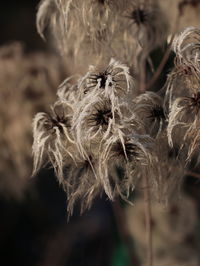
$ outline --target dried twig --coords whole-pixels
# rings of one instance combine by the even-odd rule
[[[187,171],[187,173],[186,174],[193,177],[200,179],[200,174],[192,172],[193,171]]]
[[[180,14],[179,14],[175,22],[173,33],[171,36],[169,43],[169,45],[159,65],[156,71],[151,79],[148,83],[145,88],[145,91],[151,88],[152,86],[156,81],[159,77],[163,69],[167,62],[167,61],[169,58],[171,52],[171,48],[175,35],[176,32],[179,24],[180,18]]]

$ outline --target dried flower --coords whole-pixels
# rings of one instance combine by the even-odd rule
[[[101,149],[99,154],[99,158],[100,164],[99,163],[100,176],[103,181],[105,191],[111,200],[118,194],[123,198],[128,198],[129,192],[133,190],[136,184],[138,178],[142,176],[145,172],[145,168],[151,168],[153,157],[151,150],[153,143],[151,139],[146,136],[132,135],[126,136],[118,131],[118,134],[114,134],[109,138],[105,142]]]
[[[95,177],[94,173],[96,168],[96,163],[90,155],[89,160],[82,159],[78,156],[75,163],[71,162],[65,166],[65,174],[66,178],[63,181],[63,187],[67,194],[68,205],[67,208],[69,217],[73,213],[73,209],[75,204],[78,200],[81,201],[81,213],[86,210],[90,208],[94,198],[102,192],[102,187],[99,180]]]
[[[34,120],[34,136],[33,151],[35,159],[34,164],[34,174],[46,162],[50,162],[53,166],[60,182],[67,193],[69,214],[72,213],[75,202],[82,199],[82,211],[90,206],[93,199],[104,191],[111,201],[119,195],[126,200],[140,177],[149,175],[148,181],[158,196],[160,191],[163,196],[172,195],[183,174],[182,161],[169,155],[175,144],[179,153],[181,144],[172,141],[175,128],[182,127],[181,136],[189,143],[188,154],[189,158],[197,146],[198,136],[191,141],[197,126],[200,103],[199,82],[199,30],[192,27],[187,29],[174,39],[173,48],[176,55],[175,66],[168,78],[167,85],[167,91],[164,101],[158,93],[146,92],[138,96],[139,87],[145,86],[147,73],[146,63],[152,64],[150,57],[151,51],[165,42],[168,30],[166,19],[157,3],[147,2],[141,0],[129,1],[120,0],[116,1],[110,0],[45,0],[41,2],[37,16],[37,25],[39,33],[44,37],[45,27],[50,26],[52,35],[60,52],[76,59],[81,68],[81,62],[85,71],[89,61],[95,61],[95,65],[90,65],[88,72],[77,81],[68,78],[59,86],[57,94],[58,100],[52,108],[52,114],[41,113],[37,114]],[[131,73],[135,66],[134,80],[130,73],[129,67],[121,62],[120,57],[131,66]],[[175,92],[175,87],[183,84],[180,94]],[[195,115],[194,120],[187,117],[189,111]],[[59,106],[62,110],[61,115],[55,110]],[[168,147],[167,138],[169,142],[172,147]],[[175,168],[177,176],[173,172]],[[175,175],[177,182],[173,180]],[[88,46],[90,51],[88,55]]]
[[[143,49],[143,52],[148,53],[153,49],[160,45],[164,42],[167,32],[167,23],[165,17],[162,12],[158,4],[152,4],[144,2],[146,1],[136,0],[138,1],[133,1],[127,5],[127,9],[124,16],[129,20],[129,23],[127,22],[131,28],[127,29],[133,32],[135,38],[136,38]]]
[[[123,93],[127,93],[132,85],[133,85],[133,80],[129,73],[129,68],[125,65],[113,59],[111,59],[108,66],[107,66],[105,70],[101,71],[99,71],[93,66],[91,66],[88,73],[82,79],[79,86],[80,86],[83,91],[84,95],[85,94],[90,90],[95,89],[101,90],[106,97],[108,97],[112,98],[113,94],[118,95],[119,95],[121,91]]]
[[[74,140],[70,134],[70,126],[71,115],[69,107],[65,105],[65,109],[56,102],[52,108],[52,113],[51,115],[44,113],[38,113],[35,117],[33,121],[33,134],[34,138],[33,147],[34,162],[33,175],[35,175],[39,169],[43,166],[44,162],[46,165],[49,161],[53,166],[60,183],[62,182],[63,176],[63,162],[66,157],[69,156],[73,158],[73,154],[69,150],[69,146],[74,144]],[[59,115],[57,109],[60,108],[61,113]]]
[[[200,60],[199,56],[200,38],[200,31],[193,27],[189,27],[184,30],[174,41],[173,47],[176,54],[176,62],[177,62],[175,70],[170,77],[167,91],[165,96],[169,98],[169,119],[168,128],[167,128],[169,144],[173,146],[174,139],[176,139],[177,135],[177,130],[179,130],[179,141],[181,134],[183,142],[189,142],[187,160],[191,159],[192,154],[194,153],[198,146],[198,142],[199,134],[198,130],[199,126],[199,88],[200,84],[199,75],[199,64]],[[181,93],[176,93],[174,84],[177,84],[179,76],[183,81],[183,88],[181,88]],[[179,147],[182,149],[185,145],[179,143]]]
[[[176,54],[175,63],[175,68],[169,76],[168,81],[168,86],[166,92],[166,94],[169,99],[169,103],[170,107],[174,96],[176,97],[182,95],[186,93],[194,93],[198,90],[200,81],[199,77],[200,59],[200,55],[199,51],[200,47],[200,30],[194,27],[188,27],[174,39],[173,46],[173,50]],[[176,86],[181,87],[181,91],[173,91]]]
[[[133,62],[130,56],[134,54],[132,50],[135,44],[132,34],[126,31],[125,35],[120,25],[121,13],[125,6],[125,0],[114,1],[112,0],[107,1],[89,0],[80,1],[76,0],[42,0],[37,13],[37,29],[42,38],[44,39],[48,28],[50,31],[50,37],[53,41],[56,47],[62,55],[66,55],[68,61],[72,59],[73,63],[80,68],[80,66],[84,68],[88,63],[104,62],[111,57],[115,57],[119,60],[123,59],[132,66]],[[127,41],[127,37],[132,40],[127,42]],[[77,56],[79,59],[77,62]]]
[[[144,130],[144,134],[148,134],[155,137],[159,136],[159,135],[162,131],[163,130],[166,118],[165,111],[164,111],[162,98],[157,94],[153,92],[147,92],[145,93],[140,95],[134,99],[134,112],[140,119],[143,123]]]

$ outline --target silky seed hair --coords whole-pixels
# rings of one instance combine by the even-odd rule
[[[170,151],[176,148],[177,141],[174,132],[180,129],[183,142],[187,143],[186,160],[192,156],[198,145],[199,109],[199,30],[192,27],[187,29],[174,39],[173,50],[175,54],[175,66],[169,75],[166,86],[167,90],[164,102],[158,94],[151,92],[147,92],[136,97],[138,90],[137,82],[141,82],[144,68],[147,64],[152,65],[150,54],[152,50],[163,44],[167,36],[167,23],[157,3],[153,1],[146,3],[140,0],[132,1],[85,0],[81,2],[77,0],[45,0],[40,3],[37,18],[37,25],[38,31],[44,39],[46,27],[49,27],[53,39],[57,47],[63,55],[76,59],[80,68],[80,73],[88,67],[88,62],[96,64],[90,66],[88,72],[79,79],[67,79],[59,86],[57,94],[59,100],[53,105],[51,114],[43,113],[37,114],[33,122],[34,141],[33,145],[34,163],[34,175],[44,165],[48,163],[52,164],[59,181],[63,186],[68,198],[68,209],[70,216],[76,202],[81,200],[81,212],[90,207],[94,198],[104,192],[111,201],[119,196],[128,201],[129,195],[137,184],[137,180],[148,174],[151,186],[158,195],[160,190],[166,196],[171,187],[174,192],[177,183],[173,181],[173,169],[177,167],[177,173],[183,175],[174,157],[170,168]],[[167,141],[163,147],[165,155],[159,166],[162,139],[167,136],[170,148]],[[124,62],[137,69],[133,79],[127,65],[120,62]],[[178,153],[183,150],[179,136]],[[187,118],[189,111],[194,114],[194,118]],[[181,89],[180,95],[175,92],[176,87]],[[62,111],[58,113],[56,107],[60,106]],[[179,183],[180,179],[175,177]],[[88,46],[90,50],[88,55]]]
[[[125,10],[124,17],[126,18],[128,27],[138,42],[141,47],[148,53],[149,51],[162,44],[166,38],[167,30],[167,24],[165,16],[157,3],[151,3],[141,0],[132,1],[126,6],[128,10]]]
[[[40,3],[37,15],[37,28],[40,35],[45,38],[45,29],[49,28],[56,47],[64,54],[75,62],[78,56],[79,60],[74,64],[80,64],[83,60],[85,67],[89,62],[105,62],[107,58],[114,57],[127,63],[132,67],[138,62],[133,58],[141,55],[141,48],[145,54],[146,58],[151,50],[155,48],[163,42],[163,34],[166,38],[167,29],[166,22],[163,15],[158,17],[161,11],[157,4],[146,4],[142,1],[126,1],[122,0],[116,1],[110,1],[86,0],[82,1],[74,0],[44,0]],[[129,25],[133,25],[132,29]],[[98,58],[95,54],[99,54]],[[90,48],[88,52],[88,45]]]
[[[177,131],[179,130],[183,137],[182,141],[190,143],[188,147],[187,157],[187,161],[191,159],[192,155],[198,147],[199,131],[198,133],[199,123],[199,88],[200,84],[198,75],[199,71],[199,54],[200,40],[199,36],[200,32],[199,30],[193,27],[189,27],[184,30],[174,41],[174,50],[176,54],[178,65],[180,70],[183,65],[185,69],[187,66],[187,73],[183,77],[185,86],[185,90],[183,90],[181,96],[176,97],[176,93],[173,86],[173,81],[171,82],[169,87],[165,95],[170,98],[169,103],[169,121],[167,129],[168,140],[171,147],[177,138]],[[184,144],[180,144],[180,148],[184,147]]]
[[[38,113],[35,117],[33,121],[33,134],[34,140],[32,149],[33,151],[34,160],[33,175],[35,175],[41,167],[49,162],[51,162],[60,183],[62,183],[63,175],[63,166],[65,157],[69,156],[73,158],[73,154],[68,151],[68,146],[73,145],[74,141],[70,133],[70,129],[71,125],[70,123],[71,119],[71,108],[67,108],[66,105],[64,107],[57,102],[52,107],[52,114],[42,113]],[[55,110],[59,108],[61,110]]]
[[[1,151],[0,158],[1,161],[0,170],[1,179],[0,184],[0,193],[3,198],[18,200],[23,199],[30,184],[29,178],[32,170],[32,157],[30,152],[32,144],[32,130],[30,127],[33,116],[39,111],[45,112],[49,108],[49,104],[54,100],[57,87],[67,74],[66,65],[60,57],[44,52],[33,52],[25,53],[24,44],[17,42],[12,42],[0,47],[0,117],[1,115],[0,128],[1,133],[0,146]]]
[[[175,202],[181,197],[181,193],[180,189],[186,173],[186,170],[184,166],[184,156],[181,155],[177,146],[171,147],[168,144],[166,130],[159,135],[155,141],[155,154],[156,152],[155,161],[156,162],[155,169],[155,173],[154,178],[150,178],[151,182],[152,195],[154,195],[154,198],[165,205],[166,207]]]
[[[143,134],[147,134],[155,138],[159,136],[162,132],[166,125],[166,116],[165,111],[163,105],[163,99],[157,94],[153,92],[148,91],[140,95],[133,100],[134,106],[134,113],[139,117],[142,122],[143,120]]]
[[[88,72],[80,81],[78,86],[83,99],[81,104],[80,104],[78,109],[82,109],[88,106],[94,102],[96,102],[96,98],[102,97],[109,100],[111,103],[111,110],[114,119],[114,114],[116,109],[120,115],[120,111],[119,104],[123,102],[125,98],[124,97],[135,90],[134,86],[133,79],[129,72],[129,68],[125,65],[112,58],[109,64],[103,71],[99,71],[93,66],[91,66]],[[83,104],[83,108],[82,107]]]
[[[53,167],[60,183],[62,184],[67,194],[68,202],[68,210],[71,215],[74,205],[81,197],[82,201],[81,211],[91,206],[92,199],[104,191],[110,200],[114,200],[118,195],[125,199],[133,189],[139,176],[142,176],[143,167],[147,168],[152,165],[153,157],[151,149],[153,141],[150,137],[136,134],[141,126],[141,121],[133,111],[133,105],[131,101],[127,101],[128,96],[136,89],[133,85],[133,79],[130,74],[127,66],[111,58],[110,64],[104,70],[99,72],[97,67],[91,67],[89,72],[76,83],[72,82],[73,78],[66,79],[59,87],[57,92],[58,100],[52,107],[52,111],[50,114],[44,113],[38,113],[35,117],[33,123],[33,129],[34,141],[33,145],[34,165],[33,174],[36,174],[40,168],[50,163]]]
[[[172,47],[175,54],[175,61],[174,59],[175,67],[171,72],[168,77],[168,82],[166,90],[166,97],[169,102],[169,108],[171,108],[172,101],[177,97],[182,95],[189,96],[193,93],[197,93],[199,89],[200,77],[199,79],[200,59],[200,30],[194,27],[188,27],[182,31],[179,35],[177,35],[173,42],[173,46]],[[179,89],[177,90],[177,86]]]
[[[126,65],[112,58],[109,63],[107,67],[103,70],[98,71],[98,68],[94,67],[95,66],[90,66],[89,70],[85,76],[80,80],[80,87],[83,91],[83,94],[87,94],[87,92],[94,89],[101,90],[106,97],[112,97],[111,94],[116,93],[114,94],[119,94],[120,92],[125,93],[129,91],[131,86],[133,86],[133,79],[130,74],[129,69]]]
[[[101,151],[99,154],[100,165],[99,163],[100,178],[102,179],[104,185],[104,189],[106,193],[110,199],[114,199],[116,195],[114,192],[118,191],[123,198],[129,195],[129,192],[133,190],[136,184],[138,178],[141,177],[144,172],[144,168],[152,166],[153,158],[153,154],[151,153],[151,149],[153,146],[153,141],[147,136],[131,135],[125,136],[121,130],[119,130],[107,139],[102,147]],[[115,183],[116,188],[117,186],[117,190],[112,190],[113,184],[111,187],[110,177],[112,177],[112,181],[117,180],[119,181]],[[117,170],[121,170],[121,174],[120,172],[117,178]],[[120,182],[120,186],[118,182]]]
[[[68,216],[72,215],[75,203],[81,200],[81,213],[86,210],[90,208],[94,198],[103,192],[101,183],[99,179],[95,178],[94,174],[94,170],[95,170],[97,166],[97,162],[90,156],[90,160],[86,160],[78,156],[75,163],[72,162],[67,164],[64,169],[65,171],[65,179],[63,185],[65,191],[67,195],[67,204]],[[90,166],[92,162],[93,167]]]
[[[62,55],[68,55],[70,59],[70,53],[75,55],[77,50],[85,37],[83,30],[81,26],[82,20],[80,20],[81,16],[80,15],[80,1],[76,0],[44,0],[40,2],[38,9],[36,22],[37,30],[41,37],[46,40],[50,39],[55,45],[55,46]]]

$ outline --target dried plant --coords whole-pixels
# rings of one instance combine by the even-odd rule
[[[68,199],[70,203],[70,213],[73,209],[73,204],[79,197],[84,195],[84,185],[77,185],[70,189],[71,178],[69,183],[67,176],[74,172],[72,165],[80,165],[84,169],[82,173],[85,185],[85,194],[90,194],[90,200],[86,199],[83,204],[86,207],[90,205],[92,198],[98,194],[96,187],[100,191],[104,190],[109,198],[113,199],[118,195],[122,196],[135,186],[135,180],[151,168],[155,176],[149,181],[153,188],[157,187],[157,193],[163,184],[162,194],[168,194],[179,184],[184,172],[182,164],[186,156],[172,158],[168,156],[171,149],[165,141],[167,137],[171,147],[176,144],[178,151],[183,146],[179,141],[173,141],[173,135],[177,128],[181,128],[181,135],[188,146],[188,159],[198,145],[198,129],[199,85],[199,29],[190,26],[173,40],[173,50],[176,55],[174,67],[168,76],[165,99],[160,94],[150,91],[138,95],[146,80],[146,64],[152,65],[150,54],[152,50],[161,45],[166,41],[168,29],[166,18],[156,1],[127,1],[108,1],[86,0],[81,2],[74,0],[43,0],[40,5],[37,16],[37,25],[38,31],[43,38],[46,27],[50,26],[53,37],[62,53],[71,54],[87,67],[89,60],[96,64],[89,67],[89,71],[78,81],[67,79],[61,84],[58,90],[58,101],[54,106],[61,105],[63,109],[61,117],[53,110],[53,115],[39,113],[34,120],[34,138],[33,151],[35,160],[34,173],[45,163],[51,162],[60,181],[68,193]],[[177,167],[177,182],[173,182],[173,170]],[[86,59],[85,50],[90,44],[91,50]],[[124,61],[130,66],[131,70],[119,60],[121,54]],[[163,151],[163,161],[158,165],[159,159]],[[133,76],[133,66],[138,69]],[[130,51],[134,51],[135,46],[135,53],[132,58]],[[194,113],[194,119],[188,113]],[[89,179],[93,178],[97,185]],[[127,51],[130,55],[127,61]],[[66,168],[71,169],[67,174]],[[98,50],[98,56],[95,55]]]
[[[196,240],[195,228],[198,222],[198,213],[196,205],[193,199],[186,194],[183,194],[181,200],[174,202],[169,205],[168,209],[164,209],[161,205],[156,202],[152,202],[152,218],[154,237],[153,239],[154,243],[154,266],[167,266],[171,265],[182,266],[199,266],[198,244]],[[147,261],[144,255],[146,248],[145,224],[140,221],[145,220],[143,208],[144,204],[143,199],[140,198],[135,200],[134,206],[128,205],[126,208],[126,217],[128,225],[128,229],[132,238],[135,242],[135,246],[138,255],[141,261],[141,265],[146,265]]]
[[[176,54],[176,63],[175,68],[170,75],[168,88],[167,93],[167,97],[169,97],[169,104],[170,114],[169,112],[168,134],[169,144],[173,147],[173,135],[177,136],[175,128],[178,128],[182,133],[183,141],[183,145],[179,144],[182,149],[189,140],[187,159],[188,161],[198,147],[198,140],[199,136],[198,132],[199,116],[199,87],[200,83],[199,76],[199,63],[200,31],[193,27],[189,27],[184,30],[174,41],[174,51]],[[176,94],[174,83],[178,86],[178,79],[180,79],[183,86],[180,91]]]
[[[29,183],[28,179],[31,175],[32,159],[30,154],[32,139],[32,135],[30,127],[33,115],[39,111],[45,111],[54,97],[56,89],[66,73],[63,69],[64,63],[61,62],[60,58],[47,54],[39,52],[26,55],[24,51],[23,46],[19,43],[14,43],[0,47],[0,115],[1,113],[0,129],[2,133],[0,138],[1,156],[0,154],[1,162],[0,171],[1,175],[0,186],[1,195],[9,198],[12,197],[19,199],[23,197],[25,190]]]
[[[69,130],[71,126],[71,107],[64,105],[57,103],[56,102],[52,108],[52,114],[40,113],[37,114],[33,122],[34,141],[33,145],[34,159],[35,157],[34,163],[34,167],[33,174],[35,175],[39,168],[40,169],[45,159],[45,155],[48,155],[48,159],[53,165],[60,182],[62,182],[63,174],[62,170],[63,166],[63,162],[67,155],[72,155],[68,150],[68,146],[73,145],[74,142],[70,134]]]
[[[126,1],[100,0],[44,0],[40,3],[37,15],[37,29],[42,38],[53,39],[56,47],[69,60],[73,59],[78,65],[81,76],[78,80],[73,77],[65,79],[58,88],[58,100],[51,106],[51,113],[38,113],[35,117],[33,123],[33,130],[34,140],[33,145],[34,165],[33,174],[37,173],[39,169],[47,164],[52,165],[59,180],[67,194],[69,216],[73,213],[74,206],[77,201],[81,201],[81,212],[90,207],[94,198],[104,192],[110,200],[114,200],[119,196],[128,202],[130,194],[142,179],[145,186],[145,197],[147,201],[146,218],[149,230],[149,265],[152,265],[151,224],[150,196],[168,204],[177,194],[187,168],[186,163],[195,155],[198,159],[200,90],[200,82],[199,76],[200,68],[200,30],[194,27],[188,27],[178,35],[174,30],[169,42],[168,37],[169,27],[166,15],[157,1],[130,0]],[[171,45],[175,58],[173,67],[168,73],[168,77],[164,87],[160,88],[152,86],[159,77],[170,54]],[[156,71],[153,60],[152,52],[170,43]],[[151,92],[145,89],[151,87]]]
[[[79,59],[78,63],[79,67],[84,61],[84,66],[92,63],[105,62],[109,57],[114,57],[118,60],[122,60],[127,63],[132,67],[139,62],[133,57],[141,55],[141,49],[144,57],[148,57],[150,51],[159,45],[163,44],[167,31],[162,29],[168,27],[164,15],[162,15],[162,21],[160,21],[160,7],[156,4],[146,4],[142,1],[126,1],[122,0],[118,1],[108,1],[88,0],[84,1],[70,0],[45,0],[40,3],[37,15],[37,28],[40,35],[44,38],[49,27],[51,31],[51,36],[56,46],[61,53],[67,55],[68,61],[71,57],[77,62],[77,56]],[[138,52],[133,54],[133,49]],[[89,45],[91,49],[86,49]]]
[[[166,38],[167,30],[167,23],[165,19],[165,16],[159,6],[156,2],[152,3],[141,0],[132,1],[127,5],[127,9],[125,11],[125,16],[129,21],[129,27],[132,26],[129,30],[133,32],[133,34],[138,41],[142,48],[143,53],[146,49],[148,53],[156,47],[163,43]]]
[[[158,94],[149,91],[149,92],[144,93],[135,98],[133,101],[135,105],[134,111],[141,120],[143,123],[143,131],[147,134],[152,136],[153,137],[158,137],[164,128],[166,124],[166,118],[165,111],[163,105],[163,100]]]
[[[154,156],[152,151],[153,141],[149,136],[139,136],[137,133],[141,125],[138,118],[132,111],[132,101],[127,102],[127,96],[132,94],[135,89],[132,78],[129,73],[129,68],[112,58],[110,64],[104,70],[99,72],[95,67],[90,67],[89,72],[74,85],[70,85],[68,78],[59,88],[58,93],[59,100],[52,106],[52,114],[43,113],[39,113],[34,117],[33,126],[34,141],[33,145],[34,165],[33,174],[36,174],[39,169],[50,162],[53,166],[60,183],[64,186],[69,202],[68,209],[72,214],[73,208],[73,203],[82,198],[82,210],[90,206],[93,198],[100,193],[103,189],[110,199],[114,199],[116,196],[120,195],[125,198],[124,193],[128,195],[129,191],[133,189],[136,183],[135,179],[142,175],[139,169],[148,168],[153,164]],[[59,114],[56,108],[60,107]],[[120,166],[122,170],[120,174]],[[118,176],[114,175],[118,172]]]

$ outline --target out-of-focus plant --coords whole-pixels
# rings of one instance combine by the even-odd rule
[[[0,125],[1,136],[0,141],[1,152],[0,159],[1,163],[0,168],[1,177],[0,182],[0,187],[1,195],[8,197],[15,197],[19,198],[23,196],[23,192],[28,184],[28,179],[31,175],[32,162],[30,153],[32,140],[32,136],[30,126],[33,115],[40,110],[45,110],[53,99],[57,87],[66,73],[58,57],[42,53],[35,53],[28,55],[25,54],[21,43],[13,43],[13,44],[2,46],[0,50],[0,112],[1,116]]]
[[[154,256],[154,266],[167,266],[171,265],[182,266],[199,266],[198,245],[196,231],[198,220],[197,214],[198,215],[195,203],[191,198],[184,194],[183,193],[181,200],[168,204],[168,211],[164,210],[162,206],[156,202],[152,203],[152,210],[153,238],[154,248],[153,252]],[[126,215],[129,232],[135,241],[135,247],[140,258],[142,266],[147,264],[144,254],[146,250],[146,237],[144,233],[145,227],[145,223],[140,222],[145,220],[144,211],[144,201],[140,198],[135,201],[134,206],[127,206],[126,211]]]

